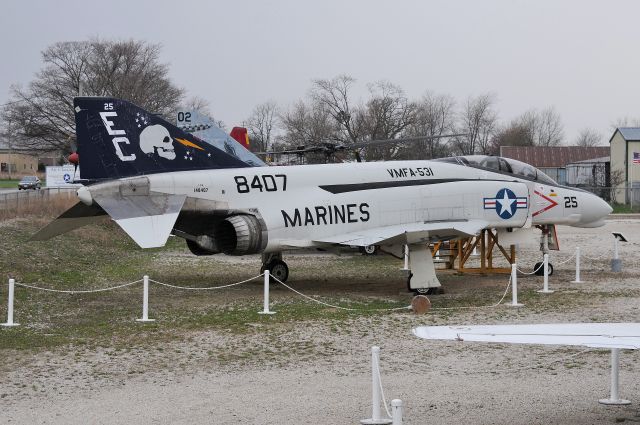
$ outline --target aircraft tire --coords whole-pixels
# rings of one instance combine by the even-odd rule
[[[415,288],[412,290],[415,294],[416,295],[436,295],[442,293],[440,288],[436,287],[430,287],[428,288]]]
[[[409,292],[413,292],[415,296],[422,295],[432,295],[441,294],[444,292],[441,287],[418,288],[411,288],[410,283],[411,279],[413,276],[412,272],[407,279],[407,287],[409,291]]]
[[[377,255],[379,248],[377,245],[366,245],[368,246],[360,247],[360,252],[364,255]]]
[[[270,274],[282,282],[286,282],[288,278],[289,274],[289,270],[287,265],[284,261],[280,260],[273,260],[265,267],[269,270]]]
[[[543,276],[544,272],[542,265],[542,262],[538,262],[534,265],[533,269],[535,273],[533,273],[537,276]]]
[[[534,265],[535,275],[538,276],[543,276],[544,274],[544,269],[542,266],[543,262],[538,262]],[[548,274],[549,276],[553,275],[553,273],[554,269],[552,264],[548,262]]]

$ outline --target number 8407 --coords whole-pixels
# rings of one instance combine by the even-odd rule
[[[263,175],[256,175],[252,177],[240,176],[235,176],[234,178],[237,188],[237,193],[248,193],[252,191],[269,192],[282,191],[286,191],[287,185],[287,176],[283,174],[276,174],[274,175],[267,174]]]

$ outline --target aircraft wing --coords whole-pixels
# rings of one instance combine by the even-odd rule
[[[640,323],[576,323],[571,324],[498,325],[478,326],[424,326],[413,328],[413,334],[420,338],[427,339],[521,344],[560,345],[583,346],[597,348],[603,348],[640,349]]]
[[[418,222],[367,229],[361,231],[314,240],[314,242],[359,246],[390,244],[409,244],[427,242],[434,239],[445,240],[460,237],[476,236],[483,229],[487,227],[488,223],[481,220],[449,220],[445,221]]]
[[[81,202],[78,202],[72,207],[59,216],[59,217],[40,230],[29,239],[31,240],[40,241],[49,239],[56,236],[97,221],[108,214],[98,206],[88,206]]]

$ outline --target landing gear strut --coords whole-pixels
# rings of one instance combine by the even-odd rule
[[[443,293],[441,291],[441,287],[418,288],[411,288],[411,280],[413,276],[413,273],[410,273],[407,279],[407,287],[409,292],[413,292],[414,295],[431,295]]]
[[[551,232],[551,230],[548,225],[539,226],[542,232],[540,243],[540,249],[543,254],[549,254],[549,239]],[[544,271],[543,262],[537,262],[534,266],[534,271],[536,276],[544,276]],[[548,276],[551,276],[553,273],[553,265],[550,263],[548,263]]]
[[[270,275],[282,282],[286,282],[288,278],[289,274],[289,270],[287,265],[282,259],[282,253],[271,253],[267,254],[262,254],[262,262],[261,273],[264,273],[265,270],[269,270]]]
[[[407,286],[409,291],[417,295],[425,295],[438,294],[442,293],[441,286],[435,272],[431,251],[426,244],[416,244],[414,245],[409,245],[409,263],[410,271],[407,280]]]

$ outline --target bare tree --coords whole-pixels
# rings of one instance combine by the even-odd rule
[[[563,137],[563,129],[560,117],[553,107],[540,111],[533,109],[526,111],[516,118],[512,120],[509,124],[497,130],[491,140],[490,145],[489,152],[493,154],[498,154],[501,146],[556,146],[562,143]]]
[[[589,128],[583,128],[580,132],[574,143],[576,146],[587,147],[591,147],[598,146],[602,144],[603,138],[602,134],[593,129]]]
[[[273,143],[274,129],[276,125],[278,111],[277,104],[273,101],[269,101],[256,106],[253,110],[251,115],[247,121],[247,126],[250,136],[252,151],[263,152],[270,150]]]
[[[330,80],[324,79],[314,80],[311,92],[311,98],[314,106],[321,107],[323,111],[329,114],[338,125],[337,131],[334,136],[336,141],[343,143],[353,143],[358,141],[360,136],[358,125],[361,121],[357,115],[358,113],[357,108],[353,108],[350,97],[350,92],[351,86],[355,83],[355,79],[347,75],[342,74]]]
[[[455,101],[450,95],[439,95],[429,92],[416,104],[416,109],[415,122],[408,129],[407,136],[411,137],[426,136],[440,136],[455,131]],[[411,145],[404,148],[411,155],[403,155],[409,158],[418,159],[431,159],[445,156],[449,153],[449,149],[440,138],[434,138],[411,144]]]
[[[611,130],[614,131],[618,128],[631,127],[640,127],[640,118],[636,118],[627,116],[618,118],[610,124]]]
[[[469,155],[477,153],[487,154],[491,148],[491,138],[496,129],[497,115],[494,109],[495,100],[493,94],[485,94],[477,97],[469,97],[466,102],[460,115],[460,122],[458,132],[467,134],[464,136],[460,136],[455,139],[455,143],[457,148],[462,155]]]
[[[218,127],[226,131],[226,124],[221,120],[217,120],[213,115],[210,109],[210,102],[207,100],[198,96],[194,96],[187,99],[179,108],[185,110],[196,111],[209,119]]]
[[[311,145],[320,143],[335,139],[335,134],[337,130],[335,122],[325,106],[317,103],[307,103],[301,100],[279,116],[280,121],[283,133],[278,139],[279,143],[288,148],[293,148],[304,145]]]
[[[370,98],[357,116],[359,120],[357,126],[362,140],[386,140],[401,137],[408,127],[415,122],[416,104],[408,100],[400,87],[385,81],[369,85]],[[398,152],[398,145],[390,144],[372,148],[365,148],[366,158],[370,160],[386,160],[394,158]]]
[[[161,45],[137,41],[109,41],[93,40],[81,42],[61,42],[51,45],[42,53],[43,67],[26,89],[16,85],[12,87],[13,101],[3,109],[2,114],[6,124],[6,129],[21,146],[40,151],[70,150],[75,144],[75,127],[73,105],[73,98],[79,94],[94,96],[112,96],[129,100],[152,112],[170,117],[183,96],[183,91],[172,84],[168,77],[168,65],[159,62]]]
[[[500,146],[533,146],[533,141],[530,127],[516,121],[512,121],[509,125],[503,127],[497,130],[490,142],[490,148],[488,153],[492,155],[500,155]]]
[[[557,146],[562,143],[564,135],[563,125],[559,114],[554,107],[549,107],[539,112],[535,128],[535,144],[538,146]]]

